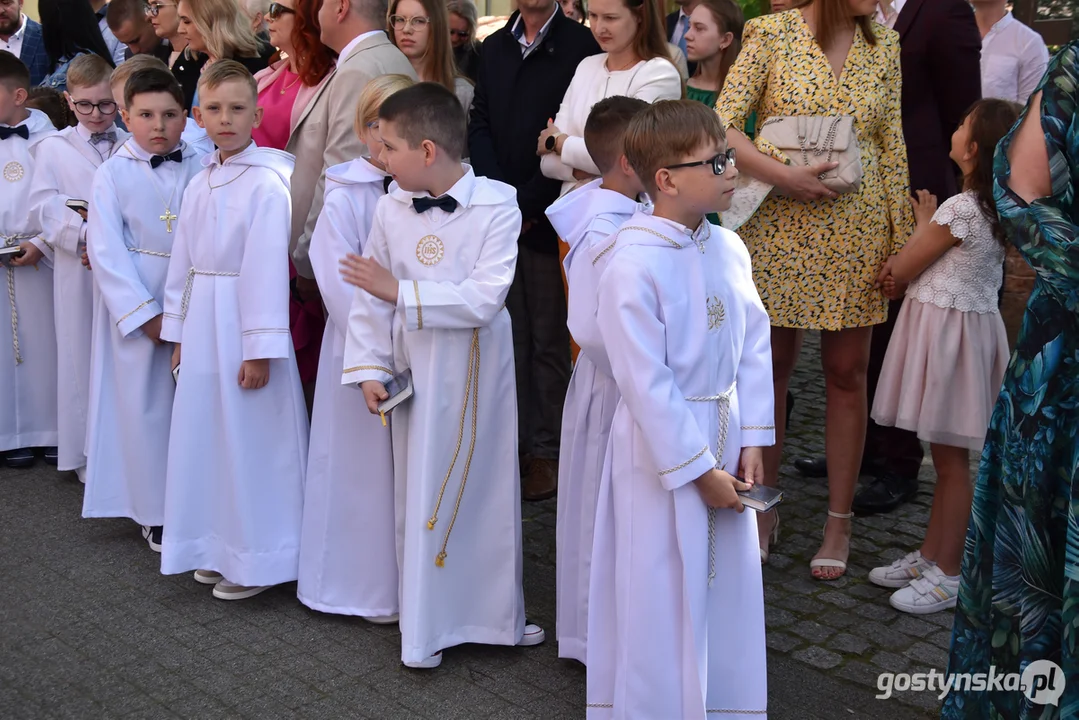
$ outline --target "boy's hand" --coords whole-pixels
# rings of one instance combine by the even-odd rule
[[[81,208],[75,211],[82,217],[82,218],[84,222],[88,220],[88,214],[87,210]]]
[[[739,473],[746,483],[751,486],[755,484],[763,483],[764,477],[763,450],[759,447],[744,447],[741,452],[739,466]]]
[[[32,265],[36,266],[44,257],[43,253],[32,243],[28,241],[23,241],[19,246],[23,253],[20,257],[15,258],[11,260],[11,265],[15,267],[22,267]]]
[[[384,385],[378,381],[371,380],[360,383],[360,388],[363,393],[365,401],[370,413],[374,414],[378,414],[378,405],[389,397]]]
[[[159,314],[149,320],[140,327],[145,335],[157,345],[163,344],[160,337],[163,316]]]
[[[739,513],[743,512],[744,507],[736,491],[751,489],[751,485],[739,481],[724,470],[714,468],[701,476],[694,481],[697,486],[703,500],[709,507],[723,509],[733,509]]]
[[[915,196],[910,198],[917,226],[923,226],[930,223],[937,209],[937,197],[926,190],[917,190]]]
[[[373,259],[361,257],[350,253],[340,261],[341,269],[341,274],[347,283],[363,289],[372,295],[389,303],[396,304],[398,293],[398,281],[392,274]]]
[[[179,366],[181,362],[181,347],[180,343],[176,343],[173,350],[171,362],[171,370],[175,370]]]
[[[84,251],[81,256],[81,262],[84,267],[88,270],[92,270],[91,264],[89,260],[87,252]]]
[[[244,389],[259,389],[263,387],[268,383],[270,371],[270,363],[269,359],[259,359],[255,360],[246,360],[242,362],[238,378],[240,386]]]

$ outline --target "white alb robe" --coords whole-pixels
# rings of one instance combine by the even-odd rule
[[[355,288],[342,279],[339,262],[349,253],[363,254],[378,200],[385,196],[385,172],[362,158],[327,168],[325,203],[311,240],[310,258],[327,313],[319,363],[312,418],[299,563],[298,597],[305,605],[319,611],[378,618],[399,613],[399,587],[394,516],[394,487],[390,430],[368,411],[362,392],[341,383],[346,329]]]
[[[68,200],[77,199],[89,201],[94,175],[100,165],[122,146],[130,134],[116,127],[110,128],[118,135],[114,142],[90,143],[90,131],[80,125],[47,135],[32,147],[35,166],[29,201],[41,229],[41,235],[54,249],[54,312],[58,358],[57,367],[58,409],[58,469],[62,471],[77,470],[86,466],[87,421],[90,390],[91,339],[93,328],[93,276],[81,263],[88,225],[80,215],[66,206]]]
[[[619,396],[596,320],[597,284],[606,256],[599,256],[612,234],[641,207],[634,199],[603,187],[600,178],[558,199],[546,212],[558,236],[571,246],[563,262],[569,287],[568,326],[580,349],[569,384],[563,412],[558,479],[556,535],[556,625],[559,657],[586,662],[588,588],[597,492],[612,421]]]
[[[737,235],[704,222],[695,234],[674,222],[638,212],[619,230],[599,287],[598,322],[621,396],[615,415],[598,500],[589,600],[587,718],[703,720],[718,717],[764,716],[767,701],[763,591],[755,513],[708,509],[693,481],[715,466],[736,474],[742,447],[772,445],[774,439],[769,320],[753,283],[748,252]]]
[[[98,168],[93,180],[87,234],[87,248],[94,284],[93,336],[91,346],[91,383],[86,447],[87,467],[83,517],[128,517],[146,526],[162,525],[165,493],[165,473],[174,384],[171,374],[171,347],[166,342],[156,346],[141,330],[142,325],[162,313],[165,281],[171,251],[179,230],[179,220],[171,220],[172,234],[162,216],[179,215],[185,188],[200,167],[196,151],[182,143],[183,162],[166,162],[152,170],[149,153],[132,138]]]
[[[249,586],[273,585],[296,580],[308,438],[307,413],[289,331],[288,288],[288,247],[291,207],[289,191],[293,156],[253,145],[222,163],[219,151],[202,158],[205,169],[193,178],[185,195],[181,228],[175,243],[166,282],[162,338],[181,344],[181,363],[171,423],[162,550],[162,574],[174,574],[197,569],[217,571],[233,582]],[[243,361],[269,358],[269,382],[259,390],[242,389],[238,379]]]
[[[401,584],[402,662],[418,662],[445,648],[464,643],[514,645],[522,639],[525,622],[522,583],[522,548],[515,381],[510,320],[504,306],[515,269],[521,218],[512,187],[486,178],[477,178],[468,165],[464,175],[448,192],[460,205],[451,215],[436,207],[418,214],[411,205],[415,194],[397,188],[378,202],[364,255],[375,259],[401,281],[397,304],[386,303],[357,288],[350,312],[342,382],[350,385],[372,379],[385,383],[395,374],[411,368],[415,396],[392,411],[392,423],[398,550]]]
[[[54,319],[52,249],[40,235],[41,227],[29,203],[34,165],[31,148],[47,136],[55,134],[55,127],[43,112],[32,109],[29,117],[19,124],[28,128],[28,140],[16,135],[0,142],[0,245],[13,246],[30,240],[46,257],[35,266],[0,268],[0,379],[0,452],[17,449],[57,445],[56,337]]]

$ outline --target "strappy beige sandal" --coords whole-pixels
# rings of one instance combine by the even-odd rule
[[[820,581],[834,581],[844,576],[847,568],[847,562],[835,559],[827,558],[817,558],[810,561],[811,574],[814,579]],[[818,568],[837,568],[841,570],[839,574],[833,577],[819,577],[811,572]],[[838,513],[828,510],[828,516],[839,519],[850,519],[854,517],[854,513]]]

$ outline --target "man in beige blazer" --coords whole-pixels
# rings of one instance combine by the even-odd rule
[[[323,0],[319,13],[322,43],[339,54],[339,60],[333,74],[301,116],[286,148],[296,159],[292,182],[292,226],[290,250],[298,274],[297,290],[308,299],[318,295],[308,254],[310,239],[322,208],[326,168],[361,157],[367,150],[355,134],[354,121],[358,97],[369,81],[384,74],[404,74],[416,80],[416,74],[408,60],[388,39],[384,31],[387,12],[387,0]]]

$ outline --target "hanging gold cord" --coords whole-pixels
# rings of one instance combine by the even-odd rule
[[[439,510],[451,475],[456,463],[463,440],[464,429],[470,400],[472,405],[472,422],[470,443],[463,470],[462,479],[455,505],[440,551],[435,560],[436,566],[443,567],[447,555],[446,551],[451,533],[458,515],[474,452],[477,433],[478,393],[480,362],[479,329],[475,328],[473,332],[470,348],[468,369],[457,442],[451,463],[441,486],[433,513],[427,524],[429,530],[433,530],[437,523]]]

